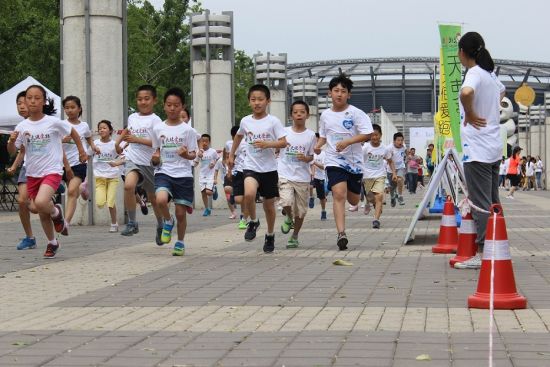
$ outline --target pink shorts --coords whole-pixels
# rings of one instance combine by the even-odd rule
[[[55,190],[57,190],[60,184],[62,179],[62,175],[56,174],[50,174],[43,177],[27,177],[27,191],[29,199],[35,199],[38,193],[40,186],[45,184],[51,187]]]

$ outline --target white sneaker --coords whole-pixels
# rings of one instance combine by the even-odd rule
[[[368,215],[369,214],[371,210],[371,206],[370,203],[367,203],[364,207],[364,215]]]
[[[356,205],[350,205],[348,209],[348,211],[353,212],[359,211],[358,210],[358,206]]]
[[[109,233],[114,233],[118,232],[118,224],[111,224],[110,226]]]
[[[480,254],[476,254],[475,256],[463,262],[458,262],[454,264],[454,268],[457,269],[477,269],[481,268],[482,261],[481,256]]]
[[[514,199],[514,197],[510,195],[506,196],[507,199]]]

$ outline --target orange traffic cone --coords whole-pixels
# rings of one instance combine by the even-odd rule
[[[459,262],[463,262],[467,260],[476,255],[477,251],[477,245],[475,242],[477,236],[476,227],[472,215],[468,212],[466,216],[462,216],[461,225],[459,229],[458,240],[458,247],[457,252],[455,257],[451,258],[449,262],[452,269],[455,263]]]
[[[450,196],[448,196],[444,206],[438,242],[432,249],[432,253],[445,253],[443,254],[454,253],[457,251],[458,243],[458,235],[457,224],[455,214],[454,204],[452,201]]]
[[[488,309],[490,300],[491,268],[491,259],[494,255],[494,309],[526,309],[527,299],[517,293],[509,247],[505,222],[500,204],[493,204],[490,209],[491,215],[488,219],[486,237],[481,268],[479,277],[477,290],[474,295],[468,297],[468,307],[473,308],[477,308]],[[493,230],[496,221],[496,229]],[[493,217],[496,212],[496,219]]]

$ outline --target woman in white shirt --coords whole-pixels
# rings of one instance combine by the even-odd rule
[[[460,91],[460,103],[463,126],[461,130],[464,158],[464,169],[469,198],[474,205],[488,211],[491,205],[500,202],[498,192],[499,170],[502,148],[502,140],[500,136],[500,102],[504,95],[505,87],[498,79],[494,72],[494,63],[482,37],[477,32],[468,32],[462,36],[458,44],[459,50],[458,55],[462,65],[468,69]],[[466,262],[454,264],[458,268],[480,268],[488,218],[488,214],[477,211],[472,212],[477,229],[478,254]]]
[[[542,173],[544,166],[540,156],[537,156],[537,160],[535,166],[536,187],[536,189],[541,189],[542,191],[542,180],[541,182]]]

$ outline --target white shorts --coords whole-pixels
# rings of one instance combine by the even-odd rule
[[[200,187],[200,191],[208,190],[213,191],[214,184],[213,180],[201,180],[199,183]]]

